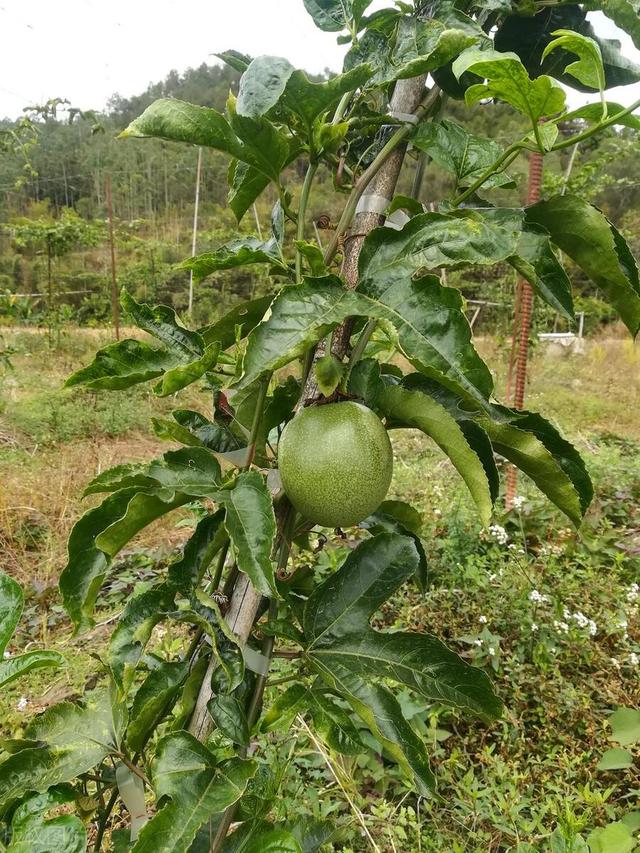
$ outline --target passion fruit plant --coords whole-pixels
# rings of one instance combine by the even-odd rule
[[[487,677],[431,635],[373,629],[370,618],[405,583],[430,583],[418,513],[406,503],[385,499],[393,467],[387,430],[420,429],[443,450],[464,480],[486,525],[499,491],[496,455],[519,467],[577,527],[593,498],[590,477],[576,449],[540,414],[506,408],[494,398],[492,373],[475,350],[460,291],[442,283],[441,270],[510,263],[560,315],[573,319],[571,285],[558,251],[571,258],[608,298],[634,336],[640,325],[640,288],[637,267],[624,239],[602,212],[576,195],[559,195],[529,206],[495,207],[482,198],[483,191],[515,185],[506,170],[522,154],[558,152],[615,125],[640,127],[634,109],[606,101],[605,89],[640,80],[640,69],[621,55],[618,42],[600,39],[586,18],[587,10],[603,9],[640,44],[637,3],[603,0],[575,4],[513,0],[397,3],[367,16],[369,0],[303,0],[316,24],[349,45],[343,73],[319,84],[279,57],[220,56],[242,74],[238,96],[229,98],[225,114],[175,100],[157,100],[123,133],[123,137],[153,137],[216,149],[229,154],[229,203],[238,220],[269,186],[278,191],[268,240],[243,237],[184,263],[200,283],[216,271],[251,264],[268,265],[274,292],[243,304],[205,328],[189,329],[166,307],[141,304],[124,291],[121,304],[134,322],[158,341],[128,339],[105,347],[66,384],[114,391],[153,380],[156,395],[169,396],[198,381],[213,397],[209,412],[180,408],[152,423],[157,436],[180,445],[149,464],[122,464],[95,477],[85,494],[107,496],[78,520],[69,537],[69,561],[59,580],[64,604],[78,631],[91,625],[94,604],[117,553],[146,525],[180,507],[199,507],[199,521],[182,554],[156,583],[140,585],[125,607],[102,663],[110,686],[90,692],[83,704],[58,704],[34,720],[0,765],[0,800],[7,822],[8,850],[18,850],[25,819],[42,827],[48,809],[76,795],[85,815],[96,817],[95,850],[106,840],[137,853],[193,850],[312,851],[334,838],[332,825],[295,821],[269,823],[286,763],[276,772],[264,762],[260,744],[305,717],[330,749],[349,755],[365,750],[372,737],[386,760],[397,764],[417,794],[427,796],[435,786],[427,746],[403,716],[394,685],[427,699],[491,721],[502,709]],[[529,130],[505,149],[446,118],[447,98],[504,102],[523,115]],[[450,171],[455,189],[436,211],[425,212],[418,199],[394,194],[406,152]],[[345,205],[326,248],[309,239],[308,205],[318,171],[330,172]],[[317,526],[360,527],[359,544],[332,574],[315,570],[308,549],[324,540]],[[181,653],[163,657],[153,650],[153,629],[161,623],[172,632]],[[592,104],[568,111],[562,83],[595,94]],[[287,166],[305,162],[307,175],[296,199],[286,186]],[[130,815],[130,829],[111,832],[113,809],[120,801]]]

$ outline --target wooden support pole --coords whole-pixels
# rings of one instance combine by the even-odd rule
[[[111,176],[106,174],[105,181],[105,191],[107,207],[109,230],[110,256],[111,272],[111,291],[112,313],[115,332],[116,340],[120,340],[120,310],[116,271],[116,264],[113,221],[112,191],[111,186]]]
[[[195,256],[197,244],[197,236],[199,209],[202,160],[202,145],[198,149],[194,210],[192,236],[191,257]],[[193,270],[190,271],[188,301],[188,316],[192,317],[193,305],[194,285]]]

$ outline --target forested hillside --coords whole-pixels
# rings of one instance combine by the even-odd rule
[[[191,250],[197,157],[197,149],[158,140],[118,139],[118,134],[156,98],[171,97],[222,110],[230,93],[236,92],[241,74],[223,63],[168,73],[166,78],[129,99],[114,93],[104,113],[80,112],[62,99],[25,111],[26,119],[1,121],[0,184],[0,322],[48,324],[58,327],[72,321],[92,325],[109,322],[110,279],[105,181],[111,180],[114,213],[118,282],[143,299],[162,301],[184,311],[187,303],[188,273],[176,268]],[[638,231],[635,209],[640,199],[640,159],[637,128],[611,128],[603,136],[546,158],[545,189],[576,191],[598,204],[617,222],[633,245]],[[225,158],[215,150],[203,150],[198,252],[215,247],[239,234],[265,229],[276,194],[270,187],[238,225],[227,205],[228,171]],[[194,308],[198,320],[208,320],[239,298],[259,293],[265,277],[260,266],[241,271],[220,272],[196,289]],[[442,118],[455,120],[479,135],[502,141],[523,125],[523,118],[505,104],[481,105],[470,111],[451,98],[443,105]],[[493,330],[508,329],[514,281],[512,271],[504,270],[501,276],[478,274],[459,282],[466,296],[500,304],[488,307],[479,319]],[[587,311],[587,329],[613,318],[611,312],[577,270],[578,309]],[[416,195],[424,204],[439,203],[451,185],[451,177],[434,163]],[[312,204],[312,215],[335,217],[336,199],[321,173]],[[486,191],[487,201],[514,205],[525,201],[507,189]],[[401,192],[412,195],[417,159],[415,151],[402,175]],[[52,260],[52,298],[48,299],[47,233],[60,245]],[[287,171],[288,188],[295,197],[302,181],[295,161]],[[555,321],[547,306],[538,305],[538,319],[544,329]],[[510,168],[515,177],[527,170],[523,157]],[[567,136],[579,132],[579,120],[562,129]]]

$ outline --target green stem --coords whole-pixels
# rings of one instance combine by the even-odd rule
[[[537,121],[533,121],[533,131],[536,143],[540,153],[544,155],[545,149],[540,134],[539,125]]]
[[[313,366],[315,351],[315,347],[311,347],[305,354],[302,372],[302,387],[304,387],[307,381],[309,375]]]
[[[281,205],[286,217],[289,218],[292,222],[296,223],[297,219],[296,215],[289,207],[286,200],[285,189],[282,185],[277,185],[277,188]]]
[[[310,163],[307,170],[302,188],[301,193],[297,217],[297,241],[303,241],[305,234],[305,219],[312,183],[318,167],[318,163]],[[295,261],[296,275],[296,282],[300,283],[302,279],[302,254],[299,248],[296,247]]]
[[[100,850],[106,829],[106,825],[117,800],[119,793],[117,786],[116,786],[113,791],[104,811],[97,829],[96,839],[94,845],[94,853]]]
[[[428,156],[425,152],[421,152],[417,165],[412,186],[411,195],[415,200],[420,200],[420,195],[428,160]]]
[[[247,713],[247,719],[250,731],[255,724],[258,718],[264,692],[267,682],[267,674],[261,674],[258,677]],[[272,658],[275,644],[275,637],[271,636],[264,637],[262,648],[262,654],[270,663]],[[276,621],[278,614],[278,607],[277,600],[271,599],[269,609],[269,619]],[[287,559],[289,552],[287,547]]]
[[[405,125],[396,131],[381,150],[374,160],[357,181],[345,206],[338,224],[324,255],[325,265],[329,264],[337,252],[340,238],[347,230],[355,214],[358,203],[369,184],[384,164],[389,156],[407,137],[413,129],[413,125]]]
[[[524,147],[524,140],[510,146],[504,152],[481,176],[475,183],[453,201],[453,206],[458,206],[484,184],[492,175],[505,170]],[[594,135],[605,128],[617,123],[623,117],[630,114],[640,107],[640,98],[630,106],[608,117],[592,127],[575,136],[572,136],[562,140],[551,147],[550,151],[557,151],[578,144]],[[536,140],[540,143],[538,129],[536,125]],[[541,145],[540,150],[544,152]]]
[[[221,550],[215,572],[210,584],[210,588],[213,592],[217,589],[220,583],[230,545],[230,541],[227,537],[227,539]]]
[[[223,594],[228,598],[230,598],[234,588],[237,579],[239,574],[239,570],[235,562],[231,568],[223,589]]]
[[[602,88],[600,92],[600,97],[603,110],[602,117],[603,121],[607,119],[608,113],[608,106],[607,102],[604,88]]]
[[[607,127],[617,123],[623,117],[630,114],[640,107],[640,98],[630,106],[610,116],[596,125],[579,134],[560,141],[549,150],[554,151],[569,147],[593,136],[594,134]]]
[[[454,206],[458,206],[481,187],[489,178],[495,174],[505,170],[518,155],[523,146],[521,142],[509,146],[497,160],[468,188],[458,196],[452,202]]]
[[[240,467],[240,471],[244,472],[250,469],[254,459],[257,439],[262,419],[264,406],[265,401],[271,377],[271,373],[263,379],[259,387],[255,410],[250,432],[247,450],[247,459],[244,466]],[[229,598],[233,591],[239,572],[237,565],[235,563],[231,569],[224,585],[223,593]],[[218,564],[216,571],[215,578],[220,581],[226,557],[226,550]],[[228,550],[229,544],[227,541],[226,548]]]
[[[364,352],[365,348],[377,326],[378,321],[374,319],[370,319],[366,324],[356,342],[350,355],[341,385],[341,390],[346,393],[351,372],[356,362],[360,360]]]
[[[369,166],[362,174],[355,184],[324,256],[325,264],[329,264],[337,252],[340,238],[348,229],[354,217],[358,203],[371,181],[382,167],[391,153],[405,141],[416,128],[413,124],[408,123],[397,129]],[[439,87],[434,86],[425,97],[415,112],[418,119],[422,118],[436,102],[440,92]]]
[[[255,455],[257,439],[262,419],[264,405],[271,377],[271,373],[262,380],[259,387],[255,410],[250,432],[247,450],[247,460],[244,465],[239,469],[242,471],[246,471],[250,469]]]
[[[335,111],[331,124],[334,125],[338,124],[342,119],[353,94],[353,91],[349,91],[344,93]]]
[[[271,687],[278,686],[289,682],[299,677],[297,673],[291,675],[277,679],[268,681],[266,686]]]
[[[366,324],[361,333],[351,353],[348,364],[348,370],[350,370],[353,366],[363,355],[365,348],[377,326],[377,320],[371,318]]]

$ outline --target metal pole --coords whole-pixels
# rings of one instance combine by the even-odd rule
[[[514,320],[513,341],[518,340],[515,384],[513,406],[518,410],[523,410],[526,385],[529,342],[533,305],[533,290],[527,281],[521,279],[518,284],[519,296],[519,316]],[[527,205],[535,204],[540,197],[543,167],[543,155],[538,152],[532,152],[529,161],[529,179]],[[509,465],[507,472],[507,478],[505,502],[506,509],[510,510],[513,505],[513,500],[516,494],[518,472],[515,466]]]
[[[105,179],[105,190],[107,206],[109,229],[110,255],[111,265],[111,295],[113,319],[115,330],[116,340],[120,340],[120,314],[116,270],[116,264],[114,240],[113,217],[111,183],[111,176],[107,175]]]
[[[202,147],[198,147],[198,152],[195,195],[194,213],[192,238],[191,257],[195,256],[196,250],[200,192],[202,160]],[[188,316],[192,317],[193,301],[193,269],[190,272],[188,302]]]

